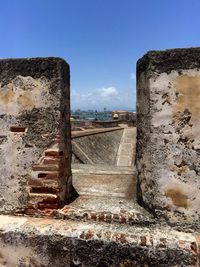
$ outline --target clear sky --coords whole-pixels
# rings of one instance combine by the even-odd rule
[[[71,95],[72,109],[104,109],[127,108],[131,109],[135,107],[135,71],[136,61],[149,50],[160,50],[168,48],[200,46],[200,0],[0,0],[0,58],[21,57],[56,56],[64,58],[70,65],[71,71]]]

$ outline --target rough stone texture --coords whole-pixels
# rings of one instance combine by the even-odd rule
[[[69,67],[65,61],[59,58],[35,58],[31,59],[14,59],[0,60],[0,168],[0,213],[11,213],[26,208],[29,200],[29,207],[33,201],[36,206],[40,202],[44,208],[46,204],[52,203],[60,204],[64,199],[66,192],[70,187],[70,164],[71,158],[69,114]]]
[[[1,266],[12,267],[26,267],[30,266],[39,267],[53,267],[57,266],[64,267],[70,267],[74,266],[87,267],[153,267],[198,266],[198,237],[189,233],[182,233],[174,230],[168,227],[149,227],[144,228],[118,225],[113,225],[111,229],[110,224],[89,223],[57,220],[6,216],[0,215],[0,260]]]
[[[105,130],[93,130],[89,131],[87,135],[83,133],[77,133],[77,137],[73,137],[72,146],[73,154],[75,155],[74,159],[74,163],[80,162],[86,164],[99,164],[116,165],[116,158],[121,138],[123,133],[123,129],[118,128],[115,130],[104,129],[108,132],[101,132]],[[93,135],[92,131],[94,131]]]
[[[138,174],[138,196],[140,202],[159,216],[163,216],[172,224],[182,227],[200,228],[200,123],[200,48],[193,48],[191,49],[180,49],[161,51],[153,51],[148,53],[141,59],[137,63],[137,158],[136,162]]]
[[[144,226],[148,226],[156,223],[156,221],[152,215],[145,210],[145,209],[138,205],[134,199],[123,199],[119,197],[109,197],[83,196],[79,196],[74,202],[69,205],[64,206],[63,208],[58,210],[54,213],[54,217],[63,219],[67,220],[68,219],[78,221],[88,222],[91,221],[100,223],[108,223],[112,225],[118,224],[125,225],[137,225],[141,227]]]

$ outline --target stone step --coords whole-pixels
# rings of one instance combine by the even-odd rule
[[[79,164],[75,165],[72,165],[72,177],[73,185],[79,195],[91,195],[100,196],[119,197],[128,199],[132,199],[136,197],[136,178],[135,171],[130,168],[119,168],[115,166],[111,167],[89,165]]]
[[[155,222],[154,218],[145,210],[132,200],[126,200],[119,198],[100,197],[88,196],[79,196],[74,202],[69,205],[67,205],[61,209],[56,211],[56,217],[60,219],[68,219],[78,221],[93,221],[102,223],[107,223],[112,224],[116,223],[120,224],[135,225],[145,226],[156,223]]]

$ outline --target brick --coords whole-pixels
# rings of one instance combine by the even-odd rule
[[[62,163],[60,160],[61,159],[55,158],[44,158],[42,164],[47,165],[49,164],[58,165]]]
[[[16,133],[24,133],[26,129],[25,127],[16,126],[12,126],[11,128],[10,126],[10,131]]]
[[[200,267],[200,236],[196,236],[197,250],[198,257],[199,265]]]
[[[167,242],[166,238],[161,238],[160,240],[159,247],[162,248],[166,248],[167,246]]]
[[[55,203],[41,202],[43,203],[38,203],[38,208],[41,209],[58,209],[59,207],[59,203]]]
[[[49,187],[51,186],[47,187],[49,186],[44,187],[43,185],[43,187],[39,186],[38,187],[34,186],[32,186],[30,190],[30,193],[40,193],[38,194],[43,193],[56,194],[62,191],[62,188],[60,187]]]
[[[45,151],[45,156],[53,157],[57,158],[63,156],[63,151]]]
[[[40,194],[30,193],[29,196],[29,203],[32,204],[36,204],[40,202],[55,203],[59,203],[60,201],[60,200],[59,196],[58,196],[54,194],[46,194],[42,193]]]
[[[48,165],[44,165],[36,164],[32,166],[33,171],[57,171],[61,168],[60,167],[59,165],[52,165],[54,164]]]
[[[29,182],[29,186],[34,187],[41,187],[45,186],[52,187],[56,187],[54,188],[60,187],[60,183],[58,181],[49,179],[30,179]]]
[[[140,245],[142,246],[146,246],[147,244],[147,240],[146,236],[141,236],[140,239]]]

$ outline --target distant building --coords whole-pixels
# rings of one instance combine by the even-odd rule
[[[130,126],[136,126],[136,112],[131,112],[124,110],[116,110],[112,111],[112,119],[116,121],[118,121],[122,123],[126,123]]]
[[[114,110],[116,111],[112,111],[112,119],[114,120],[118,120],[116,119],[121,120],[128,121],[135,120],[136,116],[136,112],[131,112],[124,110]]]
[[[116,113],[115,112],[112,116],[113,120],[118,120],[119,119],[119,115]]]

